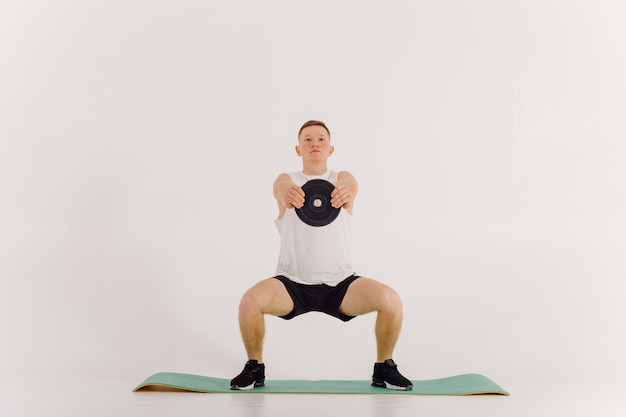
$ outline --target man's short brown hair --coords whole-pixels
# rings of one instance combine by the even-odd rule
[[[328,128],[325,124],[324,122],[317,120],[309,120],[303,124],[298,133],[298,138],[299,138],[302,131],[304,129],[311,126],[322,126],[328,133],[330,139],[330,132]]]

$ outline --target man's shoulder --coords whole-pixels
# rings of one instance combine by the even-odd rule
[[[355,180],[355,178],[353,174],[351,172],[347,171],[338,171],[337,176],[338,179],[346,179]]]
[[[279,174],[278,175],[276,179],[278,181],[282,180],[286,180],[293,179],[296,174],[297,176],[297,172],[283,172]]]

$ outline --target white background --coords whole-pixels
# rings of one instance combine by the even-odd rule
[[[626,5],[620,1],[263,1],[4,1],[0,2],[0,372],[4,375],[60,375],[123,377],[137,383],[158,371],[184,372],[231,378],[246,360],[237,325],[237,304],[246,287],[274,273],[278,247],[271,183],[279,173],[301,168],[294,149],[298,127],[311,117],[327,121],[336,150],[329,167],[351,171],[361,183],[353,220],[355,271],[390,284],[402,294],[406,318],[395,356],[403,373],[415,380],[471,372],[481,373],[505,385],[513,377],[609,377],[626,373],[625,299],[626,293],[626,198],[624,191],[626,148]],[[265,359],[269,378],[327,379],[368,379],[375,356],[372,314],[345,324],[319,313],[287,321],[269,317]]]

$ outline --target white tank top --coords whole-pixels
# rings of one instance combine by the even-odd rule
[[[304,223],[297,215],[294,209],[287,209],[282,217],[275,220],[276,227],[281,236],[281,243],[276,275],[283,275],[295,282],[306,284],[326,284],[334,287],[340,282],[354,273],[351,266],[348,240],[351,215],[343,208],[336,219],[326,226],[316,227]],[[328,170],[325,174],[316,176],[306,175],[301,172],[289,173],[294,183],[300,186],[313,179],[324,179],[336,185],[338,172]]]

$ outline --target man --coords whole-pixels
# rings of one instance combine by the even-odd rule
[[[348,241],[348,227],[357,193],[357,180],[348,172],[328,171],[327,161],[335,149],[330,143],[330,132],[322,121],[310,120],[303,125],[298,134],[298,144],[295,149],[303,164],[301,172],[280,174],[274,183],[273,192],[278,204],[279,213],[276,224],[281,236],[281,245],[276,276],[257,283],[243,295],[239,308],[239,321],[243,342],[249,359],[241,373],[231,381],[231,390],[250,389],[264,385],[265,377],[262,349],[265,332],[264,315],[269,314],[289,320],[297,315],[312,311],[320,311],[345,321],[370,312],[378,312],[375,327],[377,354],[371,385],[384,388],[403,390],[412,390],[412,382],[399,373],[392,357],[402,324],[402,305],[398,294],[391,288],[373,279],[355,276],[350,263]],[[330,206],[340,210],[338,217],[329,224],[321,227],[312,227],[301,220],[294,211],[304,206],[305,194],[302,187],[308,180],[325,179],[335,186],[331,194]]]

